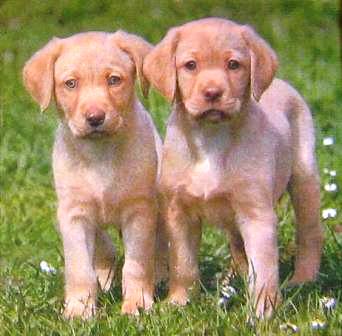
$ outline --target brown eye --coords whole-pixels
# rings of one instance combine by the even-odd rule
[[[194,61],[189,61],[187,62],[186,62],[184,66],[185,66],[185,68],[191,71],[195,70],[197,65],[196,66],[196,62]]]
[[[107,82],[110,87],[111,86],[115,86],[120,84],[121,82],[121,78],[119,76],[113,75],[111,76],[107,79]]]
[[[65,82],[65,86],[71,89],[72,89],[76,88],[77,84],[77,81],[74,79],[70,79]]]
[[[228,63],[228,69],[233,70],[235,70],[239,68],[240,67],[240,63],[238,61],[234,60],[229,60]]]

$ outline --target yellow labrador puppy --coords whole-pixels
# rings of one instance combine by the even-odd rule
[[[33,56],[25,65],[23,75],[26,88],[44,111],[54,95],[60,118],[60,122],[56,135],[53,153],[53,169],[58,201],[58,222],[63,241],[65,261],[65,306],[64,315],[69,318],[78,317],[89,318],[95,313],[96,297],[98,283],[103,290],[109,290],[113,276],[114,248],[105,228],[113,223],[121,230],[124,244],[125,260],[123,271],[123,298],[122,313],[136,314],[139,306],[149,310],[153,302],[154,278],[154,257],[156,222],[156,184],[158,153],[161,142],[150,117],[136,97],[134,88],[136,73],[139,78],[144,92],[148,90],[147,84],[142,74],[143,59],[152,47],[141,38],[121,31],[115,33],[91,32],[78,34],[64,39],[55,38]]]
[[[319,268],[322,243],[322,232],[319,219],[320,196],[319,191],[319,180],[314,150],[314,130],[310,110],[300,95],[288,84],[274,77],[277,67],[276,55],[269,45],[250,28],[224,19],[210,18],[192,22],[171,29],[164,38],[145,59],[143,71],[146,77],[173,105],[173,110],[168,122],[167,131],[163,152],[160,185],[166,204],[166,221],[170,244],[170,284],[169,301],[183,305],[188,301],[189,289],[199,277],[197,254],[201,236],[201,224],[204,219],[229,233],[231,250],[235,267],[242,272],[248,272],[251,293],[254,297],[258,317],[269,316],[280,299],[278,284],[277,220],[274,208],[281,195],[289,189],[296,213],[298,248],[293,283],[314,280]]]

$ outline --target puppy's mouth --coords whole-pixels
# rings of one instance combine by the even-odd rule
[[[108,130],[107,132],[106,130],[99,128],[98,130],[97,128],[91,129],[84,129],[78,128],[73,125],[72,126],[74,127],[70,127],[73,134],[76,138],[87,139],[98,139],[103,138],[109,136]]]
[[[218,123],[225,120],[229,119],[229,116],[225,111],[217,109],[208,109],[201,113],[198,117],[199,120],[207,121],[213,123]]]
[[[73,134],[76,138],[89,139],[98,139],[110,137],[114,136],[124,125],[123,117],[122,119],[121,117],[117,120],[113,121],[109,123],[105,126],[103,125],[96,127],[88,127],[83,125],[81,126],[77,125],[77,123],[69,122],[68,124]]]

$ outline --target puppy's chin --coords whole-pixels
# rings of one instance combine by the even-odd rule
[[[85,136],[84,134],[83,138],[92,139],[99,139],[106,138],[111,135],[108,132],[104,131],[92,130],[94,131],[88,132]]]
[[[231,115],[225,111],[216,109],[208,109],[210,110],[206,110],[197,116],[197,118],[200,122],[201,121],[212,123],[219,123],[224,121],[228,121],[231,117]]]

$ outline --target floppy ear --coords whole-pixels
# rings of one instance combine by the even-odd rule
[[[277,56],[273,50],[251,27],[247,26],[242,26],[242,35],[246,42],[250,50],[251,58],[251,90],[254,97],[258,102],[261,97],[262,93],[266,90],[271,83],[275,75],[278,65]]]
[[[176,67],[175,52],[177,47],[179,32],[179,28],[171,28],[162,41],[158,44],[155,47],[148,55],[145,60],[143,70],[145,75],[152,85],[158,90],[171,102],[174,100],[176,91]]]
[[[36,102],[40,105],[41,111],[46,110],[50,102],[54,85],[54,65],[60,51],[61,43],[59,38],[53,38],[49,43],[31,57],[26,63],[23,70],[23,80],[26,88]]]
[[[147,97],[149,88],[149,84],[143,73],[143,62],[146,55],[152,50],[153,46],[142,38],[133,34],[130,34],[120,30],[114,33],[114,40],[118,47],[129,55],[132,59],[135,65],[136,69],[137,76],[139,80],[142,92],[145,98]]]

